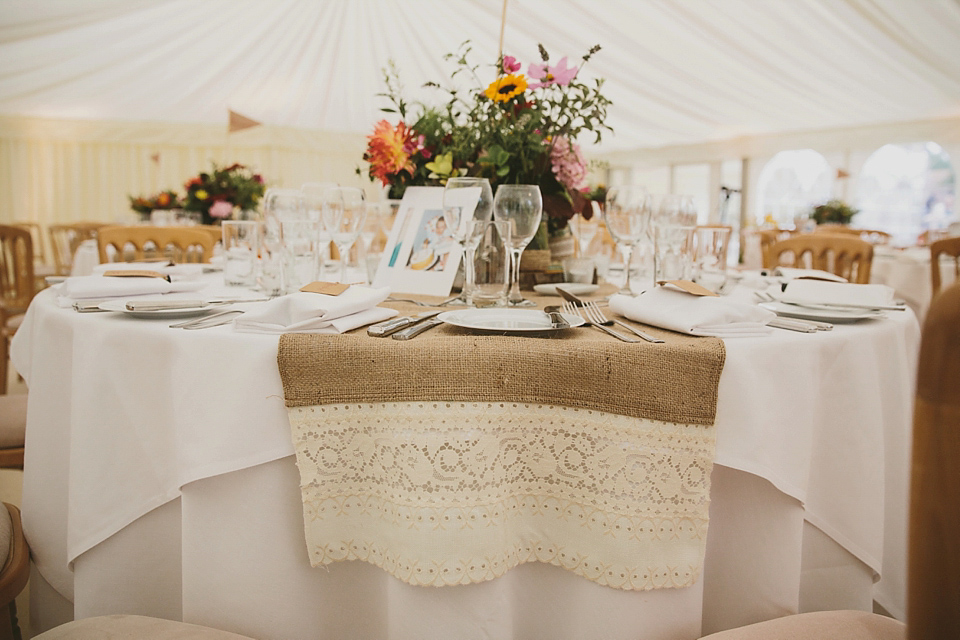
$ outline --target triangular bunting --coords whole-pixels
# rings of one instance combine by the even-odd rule
[[[261,125],[262,123],[228,109],[229,119],[228,132],[231,133]]]
[[[160,160],[160,153],[158,152],[150,155],[150,160],[155,164],[159,164]]]
[[[849,177],[851,175],[846,170],[842,169],[838,169],[837,172],[837,179],[844,179]]]

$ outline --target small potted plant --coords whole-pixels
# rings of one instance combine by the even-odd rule
[[[818,224],[838,224],[845,225],[850,224],[852,219],[859,211],[846,203],[838,199],[833,199],[824,204],[813,207],[810,217]]]

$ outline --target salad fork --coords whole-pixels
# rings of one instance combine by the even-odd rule
[[[656,338],[625,323],[615,319],[608,319],[598,306],[596,302],[592,301],[584,301],[583,306],[593,323],[606,326],[612,326],[615,324],[628,330],[642,339],[652,343],[664,343],[664,340]]]
[[[570,301],[565,301],[562,308],[565,313],[581,317],[586,321],[587,325],[591,325],[603,331],[620,340],[633,343],[640,342],[639,339],[624,335],[617,332],[602,324],[595,322],[591,317],[585,307],[576,308]]]

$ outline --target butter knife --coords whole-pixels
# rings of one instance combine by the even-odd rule
[[[418,324],[425,320],[438,315],[442,311],[437,310],[433,311],[429,311],[414,315],[395,318],[386,321],[371,325],[367,329],[367,335],[375,337],[384,337],[389,336],[401,330]]]
[[[394,340],[409,340],[432,328],[444,323],[444,321],[436,317],[431,317],[399,331],[391,335]]]

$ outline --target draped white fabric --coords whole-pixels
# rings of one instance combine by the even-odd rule
[[[381,68],[393,57],[411,96],[439,101],[443,97],[418,88],[425,80],[445,81],[450,68],[440,58],[470,38],[479,63],[496,59],[502,2],[494,0],[276,0],[147,1],[93,0],[5,0],[0,17],[0,113],[69,119],[226,123],[227,107],[268,124],[340,132],[367,133],[384,103],[374,95],[383,90]],[[541,41],[556,59],[568,54],[574,61],[595,43],[604,47],[583,73],[607,79],[605,92],[615,103],[608,121],[617,134],[604,142],[603,151],[681,144],[759,134],[960,116],[960,5],[951,0],[794,0],[788,3],[759,0],[509,0],[504,51],[525,62],[537,61],[536,43]]]

